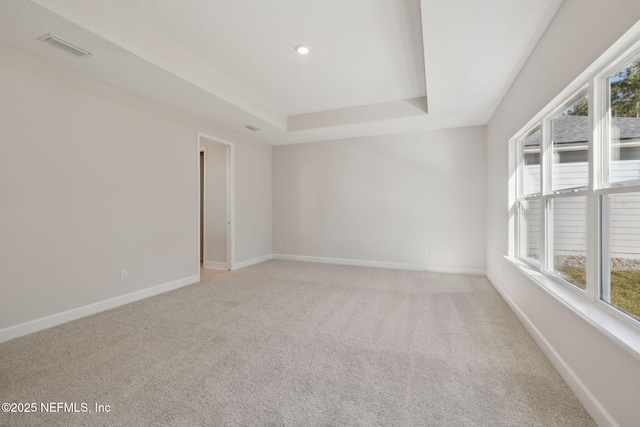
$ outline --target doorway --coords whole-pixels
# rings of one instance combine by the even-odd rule
[[[233,144],[214,137],[199,133],[198,138],[199,164],[198,196],[199,202],[199,234],[198,243],[199,265],[204,268],[200,270],[201,278],[217,271],[233,269],[234,226],[233,191]]]
[[[200,147],[199,168],[200,181],[199,204],[199,224],[200,228],[199,233],[199,250],[200,258],[199,260],[202,267],[204,259],[204,231],[205,227],[204,223],[205,219],[204,208],[206,203],[205,198],[205,149]]]

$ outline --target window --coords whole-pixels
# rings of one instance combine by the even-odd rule
[[[608,125],[604,140],[604,150],[608,155],[604,166],[608,171],[598,195],[601,207],[601,234],[602,274],[600,288],[600,299],[610,305],[640,320],[640,59],[636,58],[626,62],[606,78],[607,105],[605,118]]]
[[[517,161],[515,255],[548,278],[624,320],[640,328],[640,42],[636,42],[635,47],[613,59],[579,87],[553,102],[515,137]]]
[[[551,130],[550,139],[550,193],[546,198],[548,217],[547,221],[548,227],[547,233],[549,258],[548,271],[571,284],[586,290],[586,194],[588,187],[588,162],[589,118],[588,97],[584,91],[548,121]]]
[[[518,204],[520,231],[520,243],[518,251],[519,255],[523,257],[532,263],[539,264],[540,248],[540,204],[541,182],[541,130],[539,126],[522,139],[521,144],[522,167],[520,171],[522,186],[521,191],[522,197]]]
[[[640,230],[640,192],[633,192],[629,193],[603,195],[603,207],[605,221],[603,221],[603,267],[601,289],[601,300],[635,317],[640,319],[640,239],[638,234]]]
[[[549,230],[550,237],[549,244],[551,260],[549,266],[551,272],[575,286],[586,290],[586,235],[587,231],[586,222],[586,197],[582,195],[576,196],[562,197],[550,199],[548,208],[550,213]]]
[[[551,179],[551,190],[557,192],[574,189],[586,189],[588,184],[588,163],[589,119],[588,98],[586,93],[581,93],[576,101],[572,103],[550,120],[551,131],[551,152],[552,156],[551,161],[552,172]]]
[[[638,123],[640,118],[640,59],[635,59],[615,72],[607,80],[607,89],[610,101],[609,118],[609,133],[608,137],[609,151],[609,182],[620,182],[640,180],[640,171],[638,167],[640,163],[640,127]]]
[[[539,264],[540,252],[540,241],[539,237],[540,231],[540,203],[539,198],[534,197],[529,199],[525,199],[519,202],[520,236],[520,241],[519,254],[530,262],[535,264]]]

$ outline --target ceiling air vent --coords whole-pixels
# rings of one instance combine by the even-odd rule
[[[250,130],[255,132],[256,131],[260,131],[261,129],[255,126],[251,125],[246,125],[245,127]]]
[[[46,35],[39,38],[39,39],[52,45],[65,50],[69,52],[78,56],[83,57],[91,56],[94,55],[90,52],[51,34]]]

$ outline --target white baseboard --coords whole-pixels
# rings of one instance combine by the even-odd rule
[[[411,264],[388,262],[361,260],[322,257],[279,254],[273,254],[272,258],[278,260],[302,261],[307,262],[325,263],[332,264],[358,266],[401,270],[420,271],[425,271],[441,273],[460,274],[486,276],[485,270],[477,269],[455,268],[445,268],[433,267],[416,264]]]
[[[127,304],[139,300],[163,293],[198,282],[198,276],[196,275],[174,281],[142,290],[123,295],[59,313],[5,328],[0,330],[0,343],[8,340],[46,329],[54,326]]]
[[[523,325],[577,397],[594,420],[598,426],[602,426],[619,427],[619,425],[568,364],[527,316],[499,285],[497,281],[491,276],[487,274],[487,278],[496,290],[518,318]]]
[[[228,263],[224,262],[204,261],[203,264],[204,267],[209,269],[228,270],[227,264]]]
[[[247,267],[253,265],[261,263],[272,259],[272,254],[268,254],[260,257],[258,257],[237,263],[235,263],[232,269],[235,270]]]

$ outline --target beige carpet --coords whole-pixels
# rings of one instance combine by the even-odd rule
[[[279,261],[273,261],[227,273],[185,288],[0,344],[0,402],[73,402],[81,412],[83,402],[91,412],[26,413],[0,413],[0,425],[5,426],[205,426],[593,426],[593,421],[486,279],[479,277]],[[110,405],[110,412],[95,413],[95,404]]]

